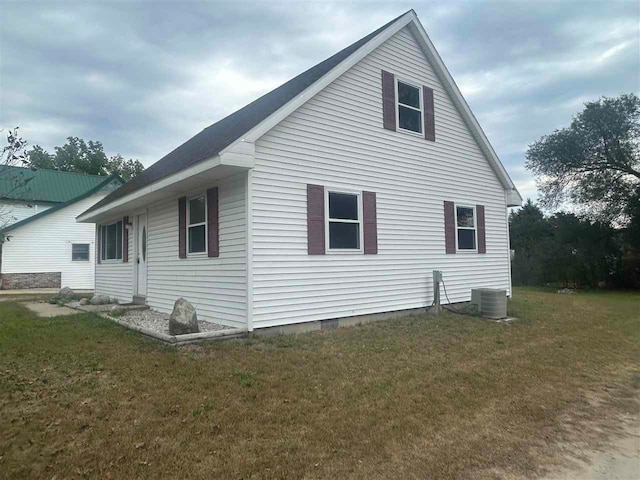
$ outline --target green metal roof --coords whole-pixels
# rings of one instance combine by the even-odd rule
[[[107,177],[55,170],[39,169],[35,171],[27,168],[8,166],[0,166],[0,199],[34,202],[60,203],[67,202],[102,184]]]
[[[92,188],[85,191],[80,195],[65,202],[60,203],[37,214],[29,217],[0,229],[0,236],[16,228],[32,222],[64,208],[90,196],[104,188],[115,188],[125,182],[116,173],[109,176],[94,176],[102,180]]]

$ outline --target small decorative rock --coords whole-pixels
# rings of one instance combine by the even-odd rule
[[[81,298],[79,301],[79,305],[84,306],[85,306],[90,304],[90,300],[87,298]]]
[[[117,297],[110,297],[110,301],[109,303],[115,304],[119,304],[119,301]]]
[[[91,298],[90,303],[92,305],[103,305],[111,303],[111,300],[109,296],[105,295],[95,295]]]
[[[58,297],[63,300],[70,300],[76,294],[73,290],[68,287],[63,287],[65,288],[60,289],[58,293]]]
[[[179,298],[175,303],[172,313],[169,320],[169,335],[180,335],[184,334],[197,333],[200,331],[198,325],[196,310],[188,301],[183,298]]]

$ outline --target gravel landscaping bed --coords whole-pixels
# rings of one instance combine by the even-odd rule
[[[149,309],[144,310],[131,310],[117,319],[132,325],[145,328],[156,331],[160,333],[169,334],[169,319],[170,315]],[[197,320],[201,332],[206,332],[232,329],[229,327],[214,323],[201,320]]]

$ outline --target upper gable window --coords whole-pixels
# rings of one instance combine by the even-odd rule
[[[422,123],[422,101],[421,97],[422,93],[420,87],[412,85],[403,81],[396,80],[397,96],[397,107],[398,129],[417,133],[421,134],[423,130]]]

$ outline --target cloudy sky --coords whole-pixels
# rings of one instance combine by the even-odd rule
[[[640,90],[640,4],[639,0],[523,1],[450,1],[377,2],[225,1],[60,1],[0,0],[0,128],[18,126],[31,145],[37,144],[51,150],[71,135],[103,142],[106,152],[139,159],[148,166],[197,132],[413,7],[523,196],[535,196],[535,183],[523,166],[526,147],[542,135],[566,125],[586,101]]]

